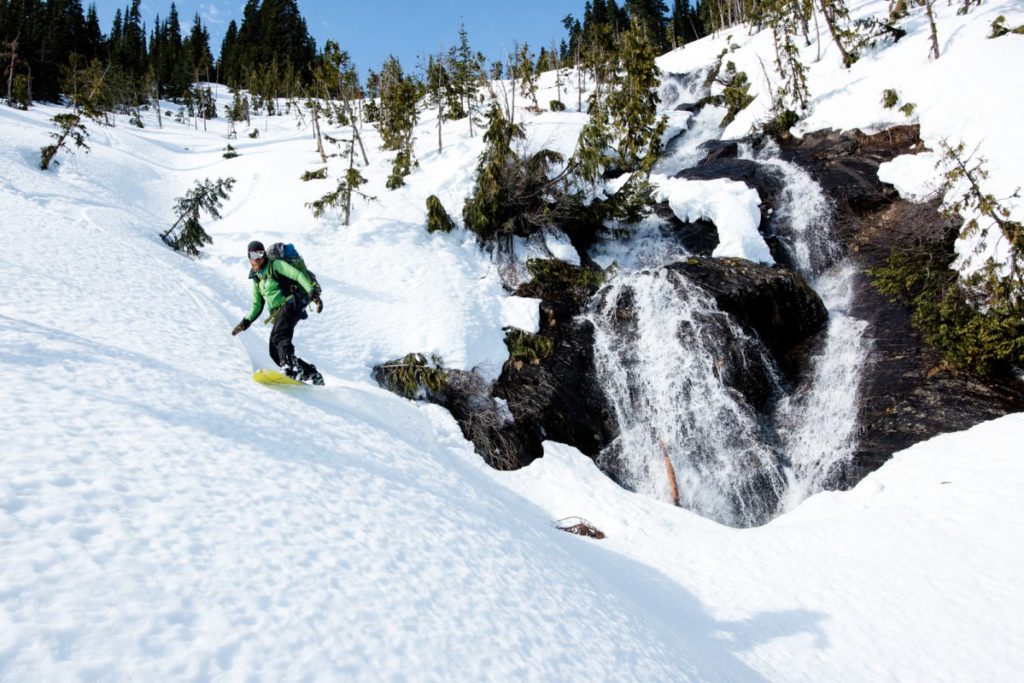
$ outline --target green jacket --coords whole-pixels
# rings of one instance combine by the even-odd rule
[[[273,261],[267,260],[260,270],[250,272],[249,278],[253,280],[252,292],[253,296],[252,308],[246,318],[250,322],[255,321],[263,310],[265,302],[271,312],[283,305],[292,293],[283,291],[277,281],[271,274],[271,267],[275,273],[298,283],[309,296],[313,292],[313,286],[309,279],[300,271],[284,260],[279,259]]]

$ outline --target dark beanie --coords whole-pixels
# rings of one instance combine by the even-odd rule
[[[265,251],[264,245],[259,241],[254,240],[249,243],[247,248],[247,252],[258,251]]]

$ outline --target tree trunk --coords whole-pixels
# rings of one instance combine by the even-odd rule
[[[349,119],[355,141],[357,141],[360,147],[361,153],[364,160],[364,165],[368,165],[368,159],[363,142],[356,123],[356,119],[351,108],[350,102],[346,97],[341,101],[343,101],[347,115]],[[361,100],[360,102],[360,118],[361,116]]]
[[[350,221],[352,189],[352,188],[348,186],[344,210],[344,225],[349,227]],[[354,142],[351,142],[349,152],[350,161],[349,170],[351,170],[354,166]],[[347,179],[345,183],[349,183]]]
[[[9,56],[11,60],[8,69],[8,75],[6,89],[6,98],[9,103],[12,99],[13,89],[13,82],[14,72],[17,60],[17,45],[20,37],[17,37],[8,43],[10,51],[3,56]]]
[[[327,163],[327,156],[323,146],[321,132],[319,122],[319,103],[316,99],[312,101],[311,113],[312,121],[316,143],[316,150],[320,157],[323,163]]]
[[[926,11],[929,22],[930,29],[931,49],[932,57],[936,60],[940,58],[940,53],[937,35],[937,29],[933,9],[933,0],[925,0]]]
[[[661,447],[666,474],[668,479],[669,489],[673,504],[678,507],[679,505],[679,494],[677,480],[675,470],[664,443],[660,443]]]
[[[839,33],[839,29],[833,12],[832,5],[833,0],[819,0],[822,13],[834,42],[840,52],[844,66],[847,68],[852,64],[852,56],[843,45]]]

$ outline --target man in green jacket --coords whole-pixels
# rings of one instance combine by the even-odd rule
[[[283,259],[269,260],[263,244],[258,241],[251,241],[247,249],[251,267],[249,278],[253,280],[252,291],[253,302],[250,312],[232,329],[232,335],[236,335],[245,330],[257,319],[266,303],[273,323],[269,344],[269,352],[272,359],[291,378],[323,386],[324,381],[322,376],[313,365],[296,356],[292,339],[295,327],[300,320],[308,317],[304,309],[311,300],[319,314],[323,309],[318,290],[306,275]]]

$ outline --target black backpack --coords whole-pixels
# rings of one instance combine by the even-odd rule
[[[278,242],[271,245],[266,251],[267,257],[270,262],[277,260],[284,260],[301,272],[308,278],[313,287],[313,293],[319,295],[321,289],[314,273],[308,269],[303,259],[293,244],[289,243]],[[278,284],[285,296],[294,295],[303,299],[308,298],[304,289],[297,281],[273,271],[272,264],[269,272]]]

